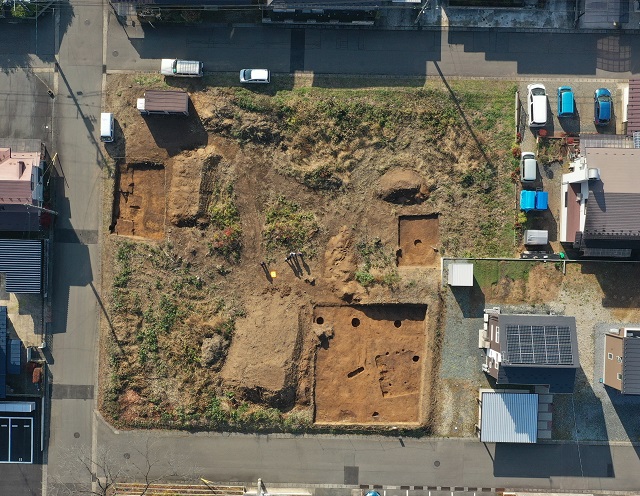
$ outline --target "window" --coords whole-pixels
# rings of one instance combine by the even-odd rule
[[[496,327],[496,340],[495,338],[496,343],[499,343],[499,327]]]
[[[622,379],[622,373],[617,373],[617,379],[621,381]]]
[[[608,353],[607,356],[608,359],[611,360],[613,359],[613,355],[612,353]]]
[[[622,363],[622,357],[620,356],[618,356],[616,357],[618,362],[621,363]]]

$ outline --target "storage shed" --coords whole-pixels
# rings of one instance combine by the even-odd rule
[[[498,443],[536,443],[538,431],[538,395],[525,393],[491,392],[481,392],[480,405],[480,420],[479,425],[481,442]]]
[[[548,230],[525,230],[524,235],[524,245],[546,246],[548,243]]]
[[[448,285],[456,287],[469,287],[473,286],[473,263],[458,262],[456,263],[451,263],[448,267]]]

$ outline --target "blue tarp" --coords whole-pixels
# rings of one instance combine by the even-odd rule
[[[520,197],[520,209],[526,212],[535,209],[535,200],[536,192],[534,191],[522,190]]]
[[[546,210],[548,207],[548,192],[540,191],[536,191],[522,190],[520,197],[520,209],[526,212],[534,210]]]
[[[537,191],[539,192],[536,192],[535,203],[535,210],[546,210],[548,207],[548,192],[541,191]]]

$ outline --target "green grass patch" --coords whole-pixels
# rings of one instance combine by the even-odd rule
[[[210,251],[220,254],[229,260],[236,261],[240,260],[242,245],[242,228],[240,214],[236,202],[236,197],[232,185],[226,187],[216,184],[209,209],[209,214],[212,230],[213,228],[212,239],[209,243]]]
[[[521,280],[527,281],[531,270],[537,263],[528,261],[508,261],[486,260],[478,260],[474,262],[474,276],[480,287],[487,288],[497,284],[501,279],[506,278],[510,279],[514,281]]]
[[[288,200],[283,196],[278,196],[267,208],[265,212],[265,226],[263,232],[263,237],[267,248],[270,252],[280,248],[292,251],[312,252],[311,241],[319,230],[319,226],[313,213],[302,209],[297,203]]]

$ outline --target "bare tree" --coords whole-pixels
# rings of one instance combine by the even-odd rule
[[[117,484],[129,483],[136,485],[128,487],[127,493],[139,496],[145,496],[151,485],[166,479],[193,479],[193,473],[179,475],[177,468],[178,464],[172,455],[154,448],[154,442],[147,437],[142,448],[132,448],[130,453],[122,453],[118,454],[106,447],[100,445],[92,454],[87,446],[77,446],[70,449],[63,462],[64,466],[60,473],[64,473],[64,480],[57,478],[50,484],[49,494],[53,496],[78,496],[82,495],[105,496],[111,496]]]

